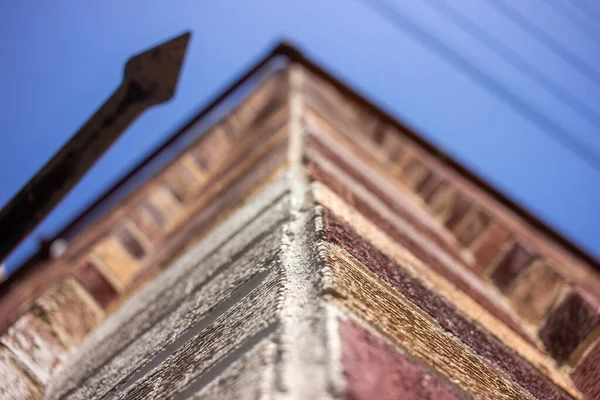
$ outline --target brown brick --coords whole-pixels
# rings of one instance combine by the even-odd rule
[[[192,152],[189,151],[180,157],[179,161],[194,177],[201,185],[204,185],[208,180],[210,178],[211,174],[207,172],[204,168],[200,167],[196,161]]]
[[[510,287],[521,271],[533,261],[536,255],[521,243],[515,243],[511,249],[503,256],[496,266],[490,277],[492,281],[502,292],[506,292]]]
[[[412,159],[407,164],[402,171],[401,176],[403,180],[410,188],[415,189],[428,177],[431,173],[424,163],[413,155]]]
[[[243,141],[249,131],[272,132],[279,131],[287,122],[289,113],[284,105],[287,105],[287,97],[278,99],[274,99],[266,104],[257,112],[245,127],[241,134],[240,141]]]
[[[200,144],[190,150],[189,152],[193,159],[200,169],[206,173],[209,173],[209,167],[208,163],[203,154],[201,143]]]
[[[36,380],[43,384],[46,384],[55,368],[61,363],[66,350],[58,338],[58,334],[53,330],[49,322],[48,317],[43,309],[35,305],[32,309],[18,319],[0,339],[3,345],[7,347],[23,364],[32,373]]]
[[[486,230],[490,222],[490,218],[484,211],[473,209],[468,213],[466,214],[459,224],[456,225],[452,231],[458,241],[462,246],[467,247]]]
[[[100,307],[76,280],[72,278],[67,278],[49,293],[43,296],[38,300],[39,306],[43,309],[48,320],[53,329],[58,335],[61,341],[65,347],[71,348],[77,345],[102,321],[104,313]]]
[[[132,256],[116,237],[111,235],[103,239],[93,247],[92,254],[92,260],[103,273],[115,288],[120,291],[127,287],[132,281],[137,273],[138,267],[136,260]]]
[[[448,218],[445,223],[446,227],[451,230],[455,228],[463,219],[470,211],[472,207],[472,201],[463,194],[457,191],[456,196],[452,204],[452,209],[449,214]]]
[[[251,94],[248,97],[241,105],[238,113],[245,122],[243,125],[246,126],[256,118],[260,119],[260,114],[267,113],[263,110],[272,110],[285,101],[287,93],[287,87],[283,77],[279,75],[276,75],[262,82],[259,87]],[[240,130],[237,135],[242,134],[245,130]]]
[[[75,270],[74,275],[75,278],[82,286],[94,299],[101,307],[105,309],[111,301],[115,300],[119,296],[116,290],[107,279],[94,264],[92,261],[86,261],[83,265]]]
[[[246,121],[242,117],[241,109],[232,110],[227,117],[221,121],[220,126],[227,135],[227,136],[232,138],[238,135],[240,131],[242,131]]]
[[[382,145],[382,149],[388,157],[388,159],[392,164],[397,166],[402,167],[405,159],[409,154],[406,145],[400,136],[400,133],[395,130],[394,128],[388,127],[384,133]]]
[[[224,129],[222,129],[219,125],[208,132],[200,142],[192,151],[194,158],[199,165],[208,171],[214,171],[221,167],[224,161],[228,159],[227,155],[230,150],[232,143]]]
[[[197,194],[203,186],[201,181],[199,181],[189,169],[179,162],[177,162],[169,168],[169,169],[162,178],[166,186],[172,191],[175,196],[181,203],[185,203]]]
[[[18,361],[10,351],[5,347],[0,344],[0,399],[7,400],[36,400],[41,398],[42,394],[42,385],[33,378]]]
[[[482,240],[478,241],[472,249],[473,254],[476,264],[475,269],[480,275],[484,272],[492,262],[500,253],[504,247],[508,244],[511,239],[511,233],[507,229],[500,225],[493,223],[491,227],[487,230]]]
[[[563,284],[563,279],[549,266],[543,262],[538,261],[518,276],[509,297],[513,307],[521,317],[527,321],[536,324],[542,320],[548,310],[553,304]]]
[[[327,209],[323,207],[325,238],[346,250],[376,274],[396,288],[435,319],[446,329],[469,345],[486,354],[487,358],[501,365],[512,365],[512,369],[523,377],[528,376],[531,382],[535,381],[523,365],[518,366],[512,355],[496,343],[490,340],[489,336],[473,322],[463,316],[440,296],[433,291],[428,289],[417,280],[407,275],[403,268],[390,259],[379,250],[368,242],[349,226],[339,220]],[[497,318],[524,338],[528,338],[519,325],[515,324],[509,315],[488,300],[472,291],[468,287],[455,280],[451,282],[462,291],[472,297]]]
[[[164,227],[166,223],[165,220],[165,216],[159,211],[161,210],[152,204],[152,203],[148,202],[143,204],[143,207],[146,212],[150,215],[152,219],[158,227]]]
[[[576,367],[572,373],[571,377],[576,386],[584,395],[586,399],[600,399],[600,339],[591,349],[580,363]]]
[[[175,221],[180,217],[184,209],[181,203],[177,201],[170,189],[165,186],[157,185],[152,187],[148,196],[147,203],[152,207],[152,211],[160,215],[160,219],[164,220],[162,227],[163,231],[170,231],[174,226]]]
[[[458,194],[454,188],[447,182],[440,185],[431,195],[427,201],[429,208],[436,218],[445,223],[450,216],[454,208],[455,203],[457,200]]]
[[[384,132],[385,127],[382,124],[379,118],[364,108],[354,103],[354,109],[352,113],[357,123],[356,124],[362,132],[369,136],[379,145],[383,142]]]
[[[415,279],[412,284],[403,279],[398,272],[402,267],[396,267],[388,278],[380,276],[390,282],[394,280],[409,290],[398,288],[410,301],[406,303],[394,300],[394,293],[380,285],[378,279],[362,268],[367,267],[335,250],[327,249],[325,258],[327,263],[332,269],[332,283],[328,290],[347,309],[367,322],[381,334],[413,350],[413,353],[435,357],[441,351],[442,357],[435,360],[429,357],[428,362],[438,367],[452,379],[457,377],[457,371],[478,371],[473,375],[463,375],[477,378],[478,389],[463,380],[461,385],[469,385],[477,398],[497,398],[479,391],[491,389],[486,384],[480,385],[482,381],[480,372],[484,366],[508,378],[529,392],[534,398],[557,399],[566,399],[557,386],[530,364],[515,354],[515,351],[496,339],[476,323],[468,319],[452,305],[447,303],[434,292],[427,289]],[[424,329],[425,320],[417,321],[416,315],[400,317],[397,311],[402,308],[407,311],[412,310],[429,314],[425,319],[436,321],[447,331],[444,336],[449,334],[471,348],[477,355],[474,359],[485,361],[478,366],[448,366],[457,359],[450,354],[460,354],[455,350],[443,349],[445,345],[438,339],[422,339],[434,331],[430,328]],[[523,398],[522,393],[514,393],[502,395],[505,398]],[[427,341],[426,348],[415,350],[415,343]],[[421,331],[414,336],[408,337],[406,332],[414,332],[413,328]],[[490,379],[498,383],[495,377],[483,377],[483,381]],[[500,388],[497,386],[492,392],[498,393]]]
[[[130,219],[139,232],[140,231],[149,242],[153,243],[160,237],[161,233],[160,229],[164,224],[165,222],[160,213],[150,205],[146,203],[143,203],[134,210],[130,215]]]
[[[417,191],[424,201],[428,202],[436,191],[443,185],[444,185],[445,181],[439,174],[433,172],[418,186]]]
[[[382,400],[393,399],[457,399],[462,398],[447,383],[429,371],[418,362],[401,353],[395,347],[356,323],[339,319],[339,333],[342,344],[342,359],[343,371],[346,381],[346,395],[348,399],[357,400],[363,400],[378,399]]]
[[[600,308],[580,293],[574,290],[564,298],[562,302],[552,310],[539,333],[540,338],[544,344],[547,350],[554,359],[561,363],[565,361],[582,341],[587,337],[598,324],[600,320]]]
[[[146,253],[146,251],[140,242],[129,229],[125,226],[121,226],[116,229],[115,234],[118,239],[123,246],[128,251],[131,256],[137,260],[141,259]]]

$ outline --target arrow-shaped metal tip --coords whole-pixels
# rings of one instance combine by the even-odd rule
[[[183,34],[136,55],[131,58],[126,64],[124,81],[128,81],[137,84],[142,91],[148,95],[144,100],[151,104],[156,104],[165,102],[172,98],[175,92],[181,69],[191,35],[190,31]]]
[[[11,252],[43,219],[61,200],[84,175],[98,159],[139,115],[153,105],[167,101],[174,95],[190,36],[188,32],[132,57],[126,64],[123,82],[116,91],[53,158],[21,190],[0,212],[0,261],[4,260]]]

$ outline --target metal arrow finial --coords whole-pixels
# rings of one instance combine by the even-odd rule
[[[113,94],[69,141],[21,190],[0,212],[0,261],[4,260],[10,253],[46,216],[62,199],[135,119],[151,106],[165,102],[172,98],[175,92],[191,33],[186,33],[132,57],[126,64],[122,83]]]
[[[189,32],[164,43],[134,56],[126,63],[124,74],[124,81],[136,86],[140,91],[148,96],[147,101],[152,104],[157,104],[168,101],[174,95],[187,46],[191,35]]]

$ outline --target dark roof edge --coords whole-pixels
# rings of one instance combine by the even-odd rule
[[[444,164],[453,169],[465,178],[491,195],[500,203],[511,210],[534,228],[590,265],[600,272],[600,264],[595,258],[580,247],[559,233],[549,225],[521,206],[440,149],[371,101],[361,95],[350,86],[340,80],[304,55],[300,50],[288,41],[282,41],[260,59],[246,72],[230,83],[227,89],[217,96],[197,113],[128,173],[124,176],[101,196],[82,213],[72,220],[55,238],[58,238],[73,225],[86,216],[87,212],[103,202],[116,190],[139,171],[144,165],[164,150],[188,129],[212,111],[222,102],[273,59],[282,56],[286,57],[290,62],[299,64],[326,80],[342,93],[378,117],[384,122],[399,130]],[[26,275],[29,269],[41,258],[39,253],[33,256],[16,271],[0,284],[0,294],[14,281]]]
[[[143,168],[143,166],[156,157],[199,121],[205,117],[260,70],[268,64],[276,55],[279,45],[264,56],[247,71],[227,85],[227,89],[219,94],[210,103],[204,107],[178,129],[153,151],[142,160],[138,164],[106,191],[83,212],[75,218],[56,235],[55,239],[60,237],[68,230],[86,215],[87,211],[95,207],[106,200],[111,194]]]
[[[116,191],[139,172],[148,162],[156,157],[173,143],[182,135],[195,124],[210,113],[227,98],[262,69],[273,59],[280,56],[286,56],[287,52],[281,48],[291,46],[278,44],[255,62],[252,67],[233,80],[227,85],[225,90],[221,92],[199,111],[194,113],[192,117],[180,127],[161,144],[141,161],[136,166],[123,176],[94,201],[82,212],[74,218],[67,224],[51,239],[44,238],[45,243],[50,243],[60,238],[74,226],[88,215],[89,212],[99,206],[108,199]],[[0,281],[0,298],[4,295],[7,289],[16,281],[23,279],[29,274],[30,270],[34,269],[47,258],[44,249],[40,249],[22,264],[3,281]]]

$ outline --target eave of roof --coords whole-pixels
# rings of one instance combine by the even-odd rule
[[[72,220],[53,240],[62,237],[90,213],[99,207],[118,189],[131,179],[148,163],[159,155],[195,124],[207,116],[218,106],[274,59],[284,57],[290,63],[297,63],[316,75],[326,80],[344,95],[379,118],[384,123],[393,126],[420,146],[427,152],[438,159],[441,163],[455,171],[468,181],[486,192],[503,206],[509,209],[533,228],[578,258],[592,266],[595,270],[600,271],[600,263],[594,257],[579,246],[562,235],[549,225],[521,206],[449,155],[437,146],[420,135],[414,130],[405,124],[399,121],[372,101],[364,97],[347,84],[337,78],[303,54],[296,46],[286,41],[282,41],[260,59],[248,70],[236,79],[221,93],[144,159],[134,168],[110,188],[83,212]],[[0,298],[5,292],[6,288],[10,286],[12,282],[24,279],[31,268],[35,268],[44,257],[42,253],[38,252],[21,266],[17,271],[8,277],[0,286]]]

